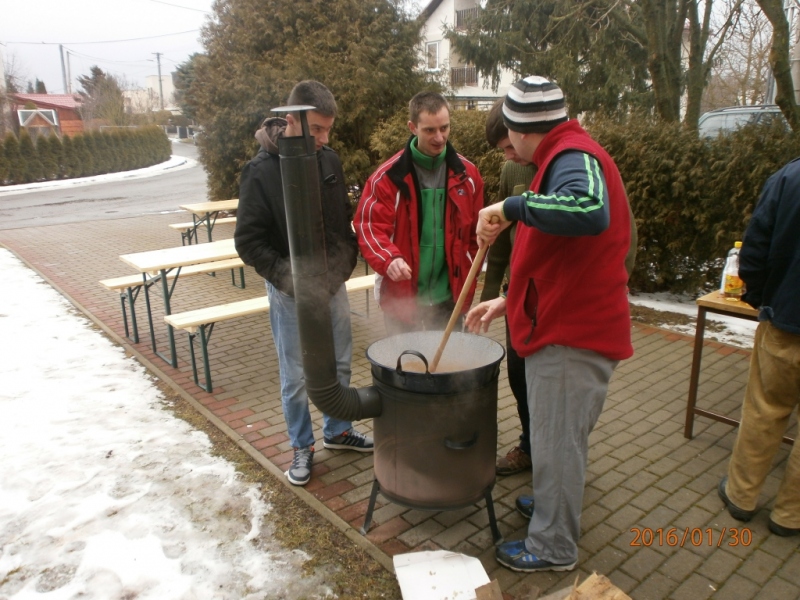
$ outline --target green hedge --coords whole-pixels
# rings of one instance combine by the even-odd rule
[[[741,240],[764,183],[771,174],[800,154],[800,136],[787,132],[781,123],[747,126],[731,134],[712,139],[698,139],[697,134],[681,127],[645,118],[632,118],[623,123],[607,120],[596,120],[586,126],[613,157],[622,175],[638,228],[639,244],[635,269],[630,282],[630,289],[647,292],[663,291],[696,293],[712,290],[718,286],[725,256],[736,240]]]
[[[697,133],[683,128],[680,124],[667,124],[647,116],[631,115],[623,121],[600,118],[588,120],[585,126],[613,157],[622,175],[637,224],[639,241],[636,265],[630,281],[631,290],[646,292],[668,291],[676,293],[709,291],[718,286],[725,255],[736,240],[741,240],[763,185],[769,176],[800,153],[800,136],[786,131],[781,123],[747,126],[732,134],[714,139],[698,139]],[[477,165],[484,179],[486,202],[496,200],[503,155],[485,142],[484,132],[486,112],[481,111],[453,111],[451,118],[451,140],[458,151]],[[407,125],[407,113],[403,111],[377,128],[370,139],[372,149],[384,160],[403,147],[410,134]]]
[[[171,157],[171,142],[159,126],[148,126],[143,128],[94,131],[70,137],[41,136],[35,144],[24,129],[18,138],[10,133],[0,143],[0,185],[8,185],[58,179],[81,177],[142,168],[166,161]]]

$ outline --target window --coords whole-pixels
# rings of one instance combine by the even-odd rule
[[[58,119],[56,111],[51,109],[38,109],[36,110],[25,109],[17,111],[19,120],[21,126],[26,127],[38,116],[42,118],[51,125],[56,126],[58,125]]]
[[[427,43],[426,52],[426,61],[428,70],[439,70],[439,42],[431,42]]]

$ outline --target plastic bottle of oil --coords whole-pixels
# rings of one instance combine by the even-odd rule
[[[739,255],[742,242],[736,241],[733,248],[728,253],[723,273],[720,291],[725,298],[732,301],[740,300],[744,290],[744,284],[739,275]]]

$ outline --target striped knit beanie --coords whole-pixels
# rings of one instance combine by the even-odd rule
[[[503,106],[503,119],[507,129],[520,133],[547,133],[557,125],[568,120],[563,92],[559,87],[543,77],[535,76],[530,76],[515,83],[508,92],[505,98]]]

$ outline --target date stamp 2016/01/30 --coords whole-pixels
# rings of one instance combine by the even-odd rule
[[[633,528],[629,530],[635,535],[630,543],[630,547],[647,547],[656,545],[660,546],[683,547],[689,545],[697,547],[702,546],[749,546],[752,542],[752,531],[748,528],[730,528],[724,527],[719,533],[711,528],[676,528]]]

